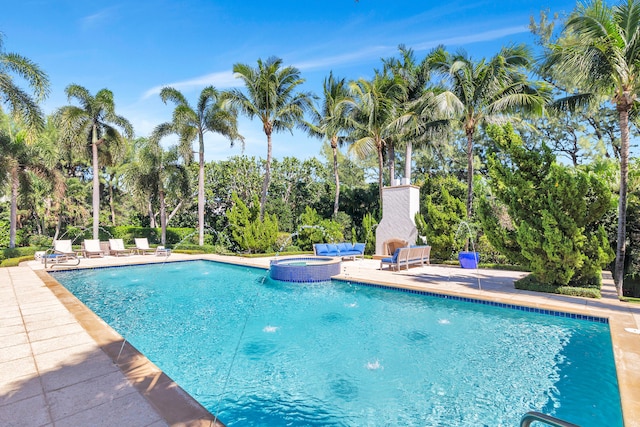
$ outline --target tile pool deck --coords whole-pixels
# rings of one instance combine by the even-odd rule
[[[210,426],[219,425],[210,414],[153,364],[129,345],[122,346],[122,338],[46,273],[38,262],[32,261],[17,267],[0,269],[0,426]],[[340,279],[433,292],[443,294],[608,318],[610,325],[626,427],[640,427],[640,336],[626,329],[640,329],[640,306],[618,302],[610,276],[605,275],[602,300],[595,300],[514,290],[512,283],[525,273],[494,270],[464,270],[456,267],[428,266],[397,272],[379,270],[379,260],[343,261]],[[79,267],[84,268],[165,261],[153,256],[133,256],[119,258],[83,259]],[[270,259],[172,254],[169,261],[208,259],[267,268]]]

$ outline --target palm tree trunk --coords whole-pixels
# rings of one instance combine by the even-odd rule
[[[618,107],[621,136],[620,153],[620,183],[618,211],[617,245],[614,272],[614,280],[618,296],[623,296],[623,291],[624,267],[626,248],[626,218],[627,196],[628,167],[629,147],[629,107],[623,108]]]
[[[114,197],[113,187],[111,184],[111,179],[108,184],[109,188],[109,199],[111,215],[112,223],[113,226],[116,226],[115,212],[115,208]]]
[[[260,204],[260,219],[263,220],[264,216],[266,203],[267,193],[270,181],[270,168],[272,157],[272,146],[271,133],[267,133],[267,137],[268,147],[266,163],[265,172],[265,176],[263,181],[261,197]]]
[[[11,190],[10,213],[10,230],[9,235],[10,239],[9,244],[9,248],[15,248],[16,240],[17,216],[17,203],[19,188],[19,182],[18,167],[17,162],[11,169]]]
[[[337,147],[337,139],[335,136],[331,141],[331,146],[333,153],[333,164],[335,184],[336,186],[334,201],[333,218],[335,219],[337,216],[339,206],[340,186],[339,175],[338,170]]]
[[[408,184],[412,183],[411,182],[411,175],[412,153],[412,143],[411,141],[407,141],[405,159],[405,171],[404,176],[407,181]]]
[[[147,207],[148,209],[148,213],[150,220],[150,228],[156,228],[157,225],[155,220],[155,216],[153,212],[152,204],[150,199],[149,198]]]
[[[395,151],[394,146],[393,144],[389,144],[389,153],[388,151],[389,157],[388,162],[389,162],[390,184],[392,187],[395,183]]]
[[[384,167],[382,149],[382,147],[379,143],[378,148],[378,155],[379,177],[379,191],[380,209],[382,213],[383,201],[383,173]]]
[[[92,157],[93,179],[92,207],[93,211],[93,239],[98,239],[99,231],[99,211],[100,205],[99,182],[98,150],[98,142],[96,125],[94,125],[92,129]]]
[[[473,199],[473,178],[474,174],[473,157],[473,130],[466,130],[467,142],[467,157],[468,165],[467,188],[467,202],[466,206],[467,210],[467,219],[471,219],[472,215]]]
[[[204,246],[204,146],[203,135],[201,131],[199,134],[199,165],[198,188],[198,224],[199,242],[199,246]]]
[[[167,222],[166,213],[165,196],[164,189],[160,187],[159,192],[160,213],[161,233],[161,244],[164,245],[166,244],[166,234]]]

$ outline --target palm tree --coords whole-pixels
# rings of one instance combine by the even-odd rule
[[[579,4],[566,22],[559,40],[550,46],[543,69],[547,69],[560,76],[574,87],[578,92],[556,102],[569,108],[578,106],[602,95],[607,96],[615,106],[618,116],[620,131],[620,183],[618,209],[617,243],[614,273],[614,280],[618,294],[622,296],[626,247],[626,218],[629,150],[629,113],[636,107],[640,90],[640,0],[627,0],[614,7],[608,7],[602,0],[594,0],[588,3]]]
[[[404,176],[407,181],[411,181],[412,154],[414,143],[422,145],[432,143],[434,138],[441,136],[449,129],[453,117],[460,112],[461,105],[453,93],[439,86],[431,86],[432,71],[429,55],[418,63],[412,50],[400,44],[399,48],[400,58],[390,58],[383,61],[385,69],[392,73],[404,88],[405,96],[400,101],[397,107],[404,112],[405,121],[400,123],[399,134],[400,141],[405,147],[405,168]]]
[[[8,178],[10,190],[10,212],[9,247],[14,249],[16,242],[18,200],[20,193],[25,194],[30,192],[32,181],[30,174],[33,174],[51,183],[53,188],[54,195],[58,196],[64,192],[64,185],[59,173],[55,169],[55,157],[47,155],[46,148],[36,141],[27,145],[27,136],[28,132],[25,128],[21,130],[6,116],[0,114],[2,125],[0,129],[0,183],[6,178]]]
[[[69,100],[75,99],[80,103],[80,107],[72,105],[62,107],[56,113],[56,120],[60,127],[62,139],[77,148],[91,147],[91,152],[93,180],[92,199],[93,221],[93,238],[98,240],[100,203],[100,172],[99,151],[103,156],[104,163],[117,163],[118,155],[122,154],[122,149],[125,145],[125,137],[132,138],[134,132],[131,124],[123,117],[116,114],[112,92],[107,89],[102,89],[92,96],[87,89],[79,85],[73,84],[68,86],[65,90]],[[120,132],[117,128],[124,130],[124,137]]]
[[[324,79],[323,86],[323,92],[324,96],[320,112],[316,111],[313,112],[313,123],[309,124],[309,131],[312,135],[320,137],[327,140],[330,144],[333,156],[333,169],[336,188],[335,193],[334,202],[333,217],[335,218],[338,212],[340,191],[340,182],[338,170],[338,146],[342,145],[346,142],[350,128],[347,120],[348,110],[347,105],[344,101],[348,99],[349,95],[349,90],[345,79],[336,79],[331,72],[329,77]]]
[[[134,191],[145,194],[151,206],[151,199],[156,196],[159,205],[161,232],[161,244],[166,245],[166,231],[169,220],[166,210],[166,199],[169,192],[186,198],[189,193],[189,178],[187,169],[180,162],[180,157],[178,149],[174,147],[167,151],[162,148],[157,139],[150,139],[138,148],[135,161],[127,165],[125,172],[126,179]],[[150,212],[151,218],[154,212]]]
[[[33,139],[37,131],[44,128],[45,121],[41,110],[37,103],[48,95],[49,89],[49,83],[48,76],[33,62],[27,58],[15,53],[4,52],[3,45],[3,36],[0,32],[0,105],[6,103],[9,107],[8,111],[17,117],[24,123],[29,139]],[[12,77],[12,73],[25,80],[34,93],[35,99],[16,84]]]
[[[462,107],[462,113],[459,119],[467,140],[466,150],[468,171],[467,178],[467,219],[472,217],[474,164],[473,159],[474,136],[479,126],[487,123],[504,121],[511,112],[524,111],[542,115],[548,96],[541,83],[529,81],[526,73],[530,68],[532,63],[529,51],[523,44],[504,48],[488,61],[484,59],[476,62],[463,51],[452,55],[441,47],[435,50],[430,56],[430,61],[434,69],[444,75],[448,80],[451,90],[456,96]]]
[[[251,119],[258,117],[262,123],[264,132],[267,138],[267,156],[260,202],[260,217],[264,220],[267,193],[270,181],[270,172],[272,157],[272,133],[287,130],[291,131],[295,125],[303,127],[303,119],[305,112],[311,110],[314,97],[311,93],[294,91],[305,81],[300,76],[300,72],[297,68],[290,66],[281,68],[282,62],[281,58],[271,57],[264,61],[257,59],[258,66],[253,68],[245,64],[234,64],[233,69],[235,76],[243,81],[246,90],[246,94],[237,89],[230,90],[225,96],[229,103]]]
[[[370,81],[362,78],[350,83],[352,98],[345,101],[351,110],[349,121],[354,130],[353,135],[354,141],[350,149],[355,151],[359,158],[364,158],[373,152],[377,154],[379,174],[378,175],[380,204],[382,201],[383,175],[384,161],[384,154],[390,139],[396,135],[398,126],[404,119],[397,107],[399,99],[404,99],[405,95],[404,87],[396,80],[387,74],[376,71],[374,78]],[[389,179],[395,179],[392,174]]]
[[[158,125],[154,130],[151,139],[157,141],[170,134],[177,134],[179,138],[179,150],[188,164],[192,161],[193,155],[192,144],[197,138],[198,144],[199,167],[198,184],[198,220],[199,242],[200,247],[204,244],[204,207],[205,203],[204,196],[204,134],[208,132],[217,133],[229,139],[232,147],[237,139],[243,142],[243,138],[237,131],[237,116],[234,110],[226,108],[223,104],[221,95],[212,85],[203,89],[200,95],[195,110],[189,103],[181,92],[171,87],[166,87],[161,90],[160,96],[164,103],[170,100],[176,105],[172,117],[172,121]]]

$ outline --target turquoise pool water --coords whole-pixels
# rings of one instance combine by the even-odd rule
[[[309,285],[269,280],[265,271],[204,261],[116,268],[55,272],[54,277],[229,426],[517,426],[522,415],[531,409],[550,414],[582,426],[623,426],[608,324],[551,316],[335,281]]]

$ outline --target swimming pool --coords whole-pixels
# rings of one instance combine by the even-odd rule
[[[55,277],[227,425],[504,425],[517,425],[523,413],[536,409],[584,426],[622,426],[621,413],[608,325],[599,323],[525,312],[334,281],[309,285],[270,281],[263,270],[200,261],[55,273]]]

